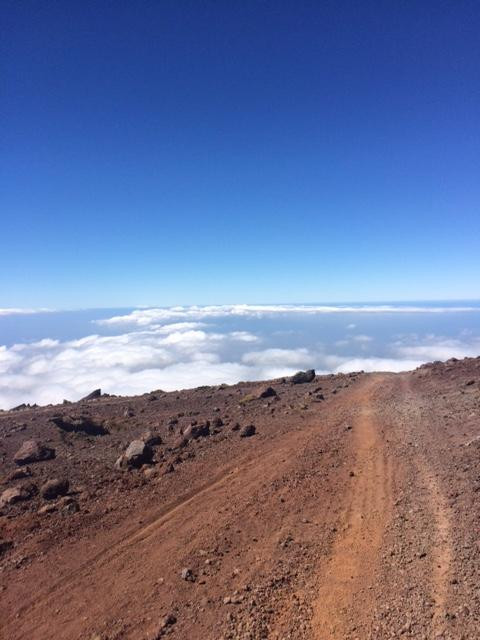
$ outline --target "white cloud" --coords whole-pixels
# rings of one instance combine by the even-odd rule
[[[234,305],[217,305],[142,309],[137,309],[128,314],[98,320],[94,322],[106,326],[121,326],[128,325],[145,326],[173,319],[196,319],[217,318],[231,316],[249,316],[258,317],[275,314],[305,314],[362,313],[446,313],[474,311],[478,312],[479,308],[464,306],[435,306],[368,305],[259,305],[238,304]]]
[[[296,368],[315,366],[315,355],[310,352],[306,348],[292,349],[271,348],[260,351],[253,351],[245,353],[242,357],[242,362],[246,364],[265,367],[298,367]]]
[[[200,316],[207,308],[212,315],[225,312],[234,315],[240,308],[241,314],[262,313],[243,304],[229,307],[179,308],[167,310],[139,310],[131,314],[102,321],[105,326],[126,327],[120,335],[88,335],[75,340],[61,341],[47,338],[31,343],[23,343],[0,347],[0,408],[9,408],[23,402],[44,404],[61,402],[64,398],[76,400],[98,386],[108,393],[127,395],[141,393],[158,388],[172,390],[208,384],[233,383],[243,380],[259,380],[291,375],[299,369],[314,368],[320,373],[356,371],[403,371],[415,368],[426,361],[480,354],[480,338],[467,333],[456,340],[437,336],[397,335],[393,344],[383,345],[364,334],[351,335],[335,344],[343,347],[341,355],[327,351],[318,343],[289,348],[272,347],[272,340],[282,339],[278,332],[272,331],[265,349],[259,348],[262,341],[250,331],[221,329],[221,323],[210,323]],[[159,313],[175,321],[168,324],[160,321]],[[364,357],[362,353],[368,347],[370,357]],[[297,344],[301,332],[294,337]]]
[[[408,371],[416,368],[421,365],[424,361],[419,359],[399,359],[375,357],[365,358],[353,357],[355,358],[345,358],[333,368],[333,373],[347,373],[353,371],[364,371],[369,372],[380,371],[399,372]]]
[[[459,359],[465,357],[475,357],[480,355],[480,339],[474,338],[467,342],[463,340],[443,338],[432,336],[428,336],[425,342],[418,344],[406,344],[397,343],[396,351],[400,356],[418,358],[424,362],[428,361],[445,360],[454,357]]]
[[[53,311],[47,308],[0,308],[0,316],[19,315],[27,315],[41,313],[48,313]]]

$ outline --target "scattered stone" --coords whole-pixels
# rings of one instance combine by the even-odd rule
[[[13,542],[8,540],[0,540],[0,556],[1,556],[13,547]]]
[[[72,514],[77,513],[80,509],[80,507],[77,501],[73,500],[67,502],[62,504],[62,511],[67,514]]]
[[[30,477],[32,476],[31,471],[28,466],[27,467],[21,468],[17,469],[10,474],[6,479],[7,482],[9,482]]]
[[[119,469],[138,468],[145,464],[147,464],[151,462],[153,455],[152,449],[142,440],[134,440],[129,445],[124,454],[118,458],[114,466]]]
[[[0,508],[5,506],[14,504],[21,501],[29,499],[31,495],[28,491],[21,487],[15,487],[7,489],[1,494],[0,499]]]
[[[291,384],[299,384],[308,383],[312,382],[315,378],[315,370],[313,369],[304,371],[300,371],[295,374],[291,377]]]
[[[217,417],[213,420],[213,426],[216,428],[220,428],[225,425],[224,424],[224,423],[222,419],[223,418]]]
[[[24,403],[21,404],[16,406],[11,409],[11,411],[19,411],[27,409],[31,405],[28,405]]]
[[[240,430],[241,426],[237,421],[232,427],[232,431],[236,431]]]
[[[183,568],[181,572],[181,578],[186,581],[194,582],[195,581],[195,577],[192,570],[189,568]]]
[[[126,408],[123,413],[123,417],[128,418],[134,417],[135,414],[134,413],[133,409],[129,408]]]
[[[256,429],[254,425],[247,425],[241,430],[240,437],[244,438],[245,437],[249,437],[253,436],[256,432]]]
[[[35,440],[29,440],[24,442],[20,449],[17,452],[14,457],[14,462],[18,465],[22,465],[51,459],[55,457],[55,450],[47,447]]]
[[[163,619],[158,629],[153,638],[153,640],[160,640],[165,634],[169,632],[172,626],[176,624],[177,618],[172,614],[167,614]]]
[[[48,504],[44,505],[40,508],[39,508],[37,513],[40,515],[43,515],[57,511],[58,507],[55,503],[46,503]]]
[[[269,386],[268,386],[260,393],[259,397],[262,398],[266,398],[273,397],[277,396],[277,393],[273,387]]]
[[[73,417],[56,416],[50,419],[54,424],[62,430],[68,432],[82,432],[89,435],[107,435],[109,432],[104,425],[96,422],[87,416]]]
[[[210,435],[210,424],[208,420],[204,424],[198,425],[197,424],[188,426],[183,433],[183,437],[187,439],[196,439],[200,437],[206,437]]]
[[[145,444],[149,447],[157,446],[162,444],[162,440],[161,435],[157,433],[150,430],[148,430],[142,435],[142,439]]]
[[[79,402],[82,402],[91,400],[96,399],[101,397],[102,393],[101,394],[101,389],[95,389],[95,390],[79,400]]]
[[[55,499],[60,496],[64,496],[68,492],[69,488],[69,483],[67,479],[60,479],[56,478],[47,481],[41,486],[40,493],[43,498],[47,500]]]

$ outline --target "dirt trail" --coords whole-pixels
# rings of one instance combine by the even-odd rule
[[[431,566],[430,583],[431,595],[434,605],[431,628],[434,637],[441,637],[448,627],[447,620],[447,601],[450,583],[450,573],[453,556],[452,531],[452,512],[437,472],[434,468],[435,461],[438,465],[438,457],[434,455],[426,456],[427,452],[435,453],[435,445],[427,428],[428,424],[421,416],[419,399],[412,387],[412,376],[404,375],[399,380],[402,400],[416,428],[414,435],[409,428],[410,435],[424,442],[414,460],[418,474],[417,482],[427,492],[426,504],[430,514],[428,525],[428,533],[431,543]],[[419,425],[423,425],[423,429],[418,429]]]
[[[365,388],[361,406],[353,425],[354,439],[354,462],[351,472],[352,483],[343,519],[343,530],[339,532],[325,571],[320,576],[320,587],[315,605],[313,623],[315,638],[322,640],[326,638],[341,639],[354,627],[365,620],[373,609],[368,590],[374,580],[384,531],[392,513],[392,481],[393,467],[392,460],[386,453],[381,432],[381,424],[376,409],[374,395],[384,378],[377,377]]]

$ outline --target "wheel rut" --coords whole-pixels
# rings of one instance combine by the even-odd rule
[[[361,624],[369,622],[364,618],[374,607],[369,601],[368,587],[374,580],[384,531],[392,512],[392,480],[393,470],[392,461],[385,451],[381,430],[381,423],[374,399],[375,391],[383,378],[377,377],[364,390],[359,411],[353,425],[354,432],[352,469],[345,472],[351,475],[351,489],[344,514],[344,528],[339,532],[326,567],[319,574],[319,587],[314,607],[312,626],[316,640],[344,639]]]

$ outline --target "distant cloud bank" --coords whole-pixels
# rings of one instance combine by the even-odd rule
[[[0,308],[0,316],[21,315],[30,315],[40,313],[48,313],[53,311],[47,308]]]
[[[78,399],[96,387],[101,387],[105,392],[124,395],[137,394],[160,388],[168,391],[207,384],[233,383],[243,380],[266,379],[291,375],[299,369],[314,368],[320,373],[381,370],[398,372],[413,369],[426,361],[478,355],[480,351],[480,337],[468,334],[454,338],[435,335],[419,336],[415,334],[392,338],[389,343],[380,345],[375,337],[356,330],[358,322],[345,324],[342,338],[329,344],[311,343],[289,348],[273,346],[276,332],[272,331],[267,345],[263,337],[230,322],[222,324],[217,318],[282,314],[365,313],[445,313],[478,309],[466,307],[342,306],[230,305],[223,306],[138,309],[128,314],[109,317],[96,321],[100,326],[124,331],[118,335],[89,335],[78,339],[61,341],[47,338],[31,343],[22,342],[11,346],[0,346],[0,408],[9,408],[23,402],[45,404]]]
[[[95,321],[101,325],[131,325],[146,326],[165,321],[184,318],[195,319],[218,318],[232,316],[260,316],[278,314],[309,314],[360,313],[448,313],[478,311],[477,307],[463,306],[436,306],[420,305],[416,306],[390,305],[259,305],[237,304],[233,305],[190,306],[187,307],[179,306],[165,308],[145,308],[135,310],[128,314],[102,319]]]

